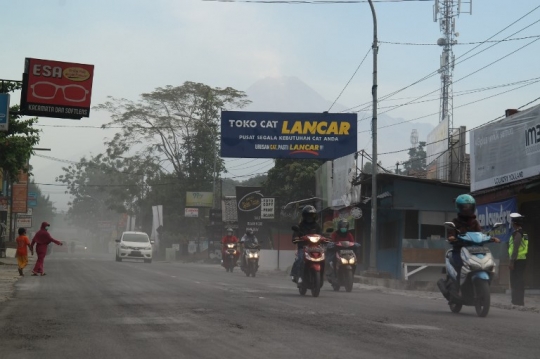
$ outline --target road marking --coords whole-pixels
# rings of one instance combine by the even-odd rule
[[[421,330],[440,330],[442,329],[437,327],[424,325],[403,324],[397,324],[383,323],[381,324],[399,329],[409,329],[416,330],[414,329]]]

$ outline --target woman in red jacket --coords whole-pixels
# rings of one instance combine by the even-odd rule
[[[47,251],[47,246],[52,242],[58,245],[63,245],[63,243],[51,237],[48,231],[50,224],[44,221],[41,225],[41,229],[36,233],[32,241],[31,246],[32,252],[36,244],[36,251],[38,258],[32,272],[32,276],[42,275],[40,276],[46,275],[43,268],[44,266],[44,261]]]

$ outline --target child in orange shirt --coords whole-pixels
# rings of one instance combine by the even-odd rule
[[[19,236],[16,238],[17,246],[16,256],[18,263],[18,269],[20,276],[24,276],[23,269],[27,266],[28,262],[28,248],[30,248],[31,253],[33,256],[33,251],[31,247],[29,239],[26,235],[26,228],[19,228],[18,231]]]

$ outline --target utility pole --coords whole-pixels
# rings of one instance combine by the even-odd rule
[[[373,76],[372,95],[373,99],[372,110],[372,178],[371,215],[371,234],[370,243],[369,272],[375,274],[377,271],[376,255],[377,247],[377,172],[378,168],[377,155],[377,78],[377,58],[378,50],[377,27],[377,20],[375,11],[372,0],[368,0],[371,10],[373,18],[373,42],[372,46],[373,58]]]

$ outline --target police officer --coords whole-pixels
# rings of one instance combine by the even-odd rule
[[[514,230],[509,241],[509,253],[510,265],[509,263],[512,304],[518,306],[524,306],[524,294],[525,290],[524,275],[526,264],[526,257],[528,250],[528,238],[527,234],[523,232],[522,226],[524,221],[524,217],[518,213],[511,213],[510,215],[513,229]]]

